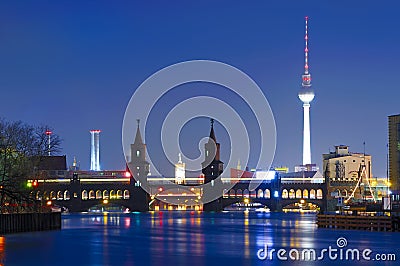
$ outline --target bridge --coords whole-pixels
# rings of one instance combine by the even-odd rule
[[[95,206],[102,207],[113,205],[123,206],[132,211],[166,210],[187,208],[178,206],[192,206],[192,209],[208,211],[221,211],[230,206],[235,205],[249,207],[258,204],[268,207],[272,211],[281,211],[286,206],[295,204],[304,207],[310,204],[317,205],[320,210],[326,210],[326,202],[327,188],[323,178],[316,172],[303,172],[283,174],[275,172],[272,179],[257,180],[261,182],[256,189],[251,191],[248,189],[252,178],[221,178],[221,182],[232,188],[222,190],[218,199],[203,205],[201,202],[204,191],[198,187],[198,182],[187,183],[182,188],[177,190],[175,184],[166,178],[149,178],[150,194],[146,193],[141,187],[139,182],[134,179],[129,171],[102,171],[98,172],[88,171],[61,171],[60,175],[37,180],[38,184],[31,192],[32,197],[45,203],[67,208],[71,212],[81,212],[86,211]],[[162,201],[177,202],[174,206]]]

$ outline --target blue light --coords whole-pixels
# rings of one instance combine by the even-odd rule
[[[274,191],[274,197],[277,198],[279,197],[279,192],[278,191]]]

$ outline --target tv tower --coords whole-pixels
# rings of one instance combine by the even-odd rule
[[[302,87],[298,94],[299,99],[303,102],[303,123],[304,121],[303,128],[303,165],[311,164],[311,159],[310,136],[310,103],[314,98],[315,95],[313,90],[311,87],[311,74],[309,73],[308,58],[308,18],[306,15],[305,20],[305,58],[304,73],[302,76]]]

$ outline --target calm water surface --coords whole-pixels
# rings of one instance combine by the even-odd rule
[[[98,214],[63,214],[63,230],[56,231],[15,234],[0,238],[0,265],[154,265],[158,266],[173,265],[219,265],[339,265],[400,265],[400,233],[395,233],[316,229],[314,214],[277,213],[238,213],[158,212],[160,213]],[[322,249],[328,249],[330,245],[338,250],[336,260],[331,260],[326,253],[323,260],[309,261],[292,260],[286,252],[287,261],[280,261],[274,252],[272,260],[268,257],[264,260],[258,259],[257,252],[261,249],[284,249],[289,253],[291,249],[298,250],[299,254],[305,249],[314,249],[318,258]],[[366,249],[371,249],[370,260],[350,261],[345,259],[346,249],[357,249],[361,252]],[[388,262],[376,261],[374,255],[379,254],[392,254],[396,255],[397,261]],[[337,238],[344,237],[348,245],[338,248]],[[343,259],[340,261],[340,249],[343,253]],[[296,251],[292,251],[293,257],[296,258]],[[260,258],[265,253],[259,252]]]

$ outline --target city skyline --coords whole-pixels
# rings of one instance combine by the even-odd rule
[[[287,8],[279,4],[257,3],[251,7],[232,4],[228,6],[213,3],[213,8],[203,2],[192,5],[162,4],[158,6],[128,4],[126,8],[103,4],[93,7],[89,4],[28,3],[24,5],[15,3],[0,3],[0,33],[3,39],[0,49],[0,70],[3,74],[0,84],[4,96],[8,100],[0,106],[0,116],[10,120],[21,120],[29,123],[48,124],[64,139],[62,153],[67,155],[70,165],[75,155],[84,170],[90,167],[90,136],[87,132],[95,127],[101,129],[101,164],[103,169],[120,169],[125,166],[121,142],[121,129],[124,110],[131,95],[144,79],[156,71],[173,63],[194,59],[211,59],[228,63],[247,73],[259,84],[270,103],[277,125],[277,147],[274,165],[294,166],[301,163],[302,143],[302,117],[297,95],[303,62],[304,16],[310,16],[310,39],[313,82],[319,92],[311,107],[312,162],[322,165],[322,155],[338,144],[349,145],[352,152],[362,152],[365,140],[367,153],[372,155],[372,171],[375,176],[386,176],[387,116],[399,113],[396,100],[400,93],[397,89],[396,74],[398,70],[400,36],[395,32],[400,23],[395,11],[398,4],[376,6],[367,2],[361,7],[351,3],[345,9],[339,5],[310,3],[306,8],[299,3]],[[201,130],[194,138],[208,135],[208,123],[205,119],[198,125],[186,130],[188,134]],[[220,136],[222,160],[229,147]],[[183,137],[190,154],[192,149],[187,137]],[[222,130],[216,122],[217,135],[223,136]],[[175,96],[171,95],[167,100],[172,102]],[[197,86],[202,90],[208,90],[203,86]]]

